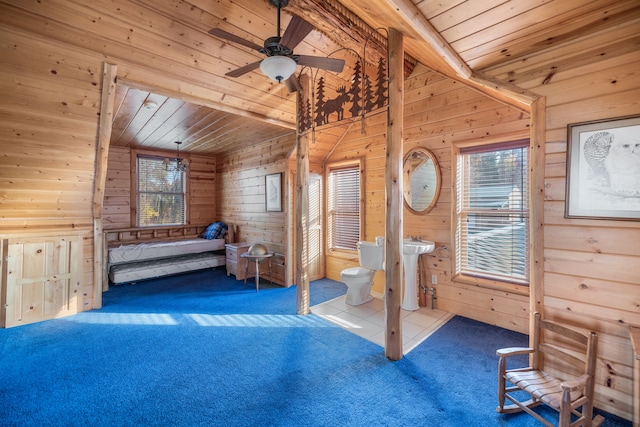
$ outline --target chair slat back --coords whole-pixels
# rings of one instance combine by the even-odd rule
[[[544,369],[545,361],[545,353],[549,360],[554,360],[553,365],[568,374],[577,376],[586,373],[591,373],[589,367],[589,354],[591,346],[591,337],[566,327],[555,322],[541,319],[540,313],[535,313],[535,319],[534,344],[536,349],[532,363],[535,369]]]
[[[541,326],[542,328],[553,332],[580,343],[586,346],[588,342],[588,337],[582,334],[571,329],[565,327],[556,323],[551,322],[546,320],[541,320]]]

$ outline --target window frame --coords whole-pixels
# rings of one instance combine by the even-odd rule
[[[453,177],[455,184],[453,190],[452,200],[454,208],[452,210],[452,236],[453,244],[452,281],[472,285],[486,288],[502,290],[524,295],[529,295],[533,274],[531,262],[533,255],[532,218],[534,214],[532,203],[532,185],[531,166],[533,161],[529,137],[516,139],[487,141],[480,143],[461,143],[453,144]],[[527,218],[525,229],[527,236],[525,245],[527,257],[526,264],[528,275],[526,280],[507,280],[486,274],[469,275],[458,271],[459,262],[458,258],[460,253],[458,233],[459,208],[458,191],[459,185],[458,181],[460,156],[469,153],[474,153],[505,150],[519,147],[524,148],[527,158],[526,164],[523,168],[526,174],[526,185],[527,193],[525,197]]]
[[[348,169],[357,169],[359,174],[359,232],[358,241],[364,240],[364,229],[365,205],[364,201],[365,189],[363,162],[362,158],[348,160],[328,163],[325,168],[324,187],[325,195],[324,199],[325,204],[324,209],[325,213],[326,231],[326,247],[327,253],[335,255],[338,254],[352,254],[357,252],[357,242],[353,249],[341,247],[334,247],[333,242],[333,236],[331,226],[333,215],[330,209],[332,205],[330,202],[331,195],[330,193],[331,189],[329,184],[330,180],[330,176],[333,171]]]
[[[144,228],[165,227],[185,225],[189,223],[188,216],[189,184],[188,186],[189,169],[184,172],[180,172],[182,175],[182,193],[170,192],[167,194],[181,194],[183,203],[182,222],[178,223],[157,224],[143,225],[140,224],[140,212],[141,208],[140,197],[140,165],[139,163],[141,159],[156,161],[162,163],[165,158],[174,161],[175,157],[159,155],[143,151],[132,150],[132,178],[131,182],[132,194],[132,202],[136,208],[134,213],[132,211],[131,220],[135,227]],[[155,192],[143,192],[151,194]]]

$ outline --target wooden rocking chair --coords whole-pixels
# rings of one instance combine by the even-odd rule
[[[548,427],[555,426],[530,408],[544,404],[559,413],[558,427],[596,427],[601,425],[605,418],[599,415],[592,419],[593,410],[594,383],[597,352],[597,335],[594,331],[587,336],[550,321],[542,320],[539,313],[535,313],[535,325],[533,333],[533,348],[514,347],[497,350],[499,361],[498,394],[499,402],[498,413],[511,413],[524,411],[531,415]],[[507,358],[511,356],[529,354],[531,366],[517,369],[507,369]],[[562,380],[542,370],[545,363],[549,366],[562,367],[563,372],[570,372],[575,378]],[[527,392],[531,398],[526,401],[520,401],[508,393]],[[514,404],[505,406],[505,398]],[[572,413],[576,419],[571,421]],[[513,384],[507,387],[507,382]]]

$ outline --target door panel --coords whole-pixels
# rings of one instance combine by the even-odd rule
[[[45,237],[25,239],[9,239],[7,254],[6,309],[6,328],[74,314],[78,312],[78,288],[81,275],[82,239],[76,235],[69,237]]]

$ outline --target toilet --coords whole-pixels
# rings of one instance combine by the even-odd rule
[[[384,237],[378,237],[375,242],[368,242],[364,241],[358,242],[358,255],[360,267],[347,268],[341,272],[341,280],[348,286],[345,303],[355,306],[368,302],[373,298],[370,294],[371,289],[375,272],[384,268]]]

